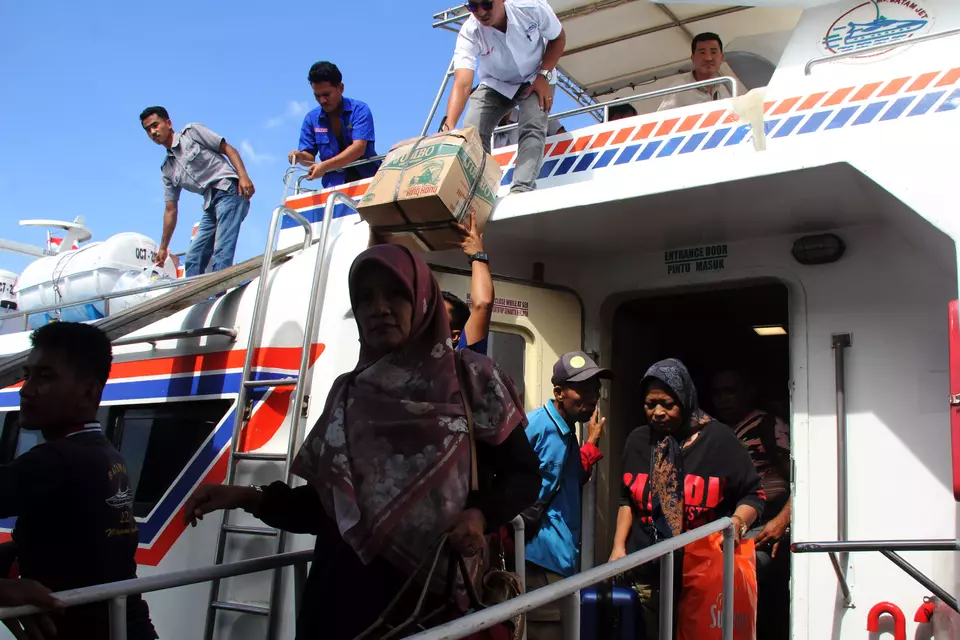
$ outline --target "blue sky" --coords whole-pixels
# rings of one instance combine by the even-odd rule
[[[433,13],[455,4],[455,0],[354,0],[305,4],[254,2],[133,2],[75,1],[0,2],[2,86],[0,129],[0,237],[38,245],[45,239],[43,230],[20,227],[16,221],[26,218],[72,219],[83,214],[97,241],[123,231],[136,231],[160,240],[163,204],[160,170],[164,150],[148,139],[136,118],[144,107],[160,103],[168,109],[176,127],[196,120],[215,130],[239,149],[257,190],[238,245],[237,260],[262,253],[270,214],[282,197],[286,152],[296,147],[302,115],[316,106],[306,76],[312,62],[329,59],[341,67],[348,96],[368,102],[374,114],[378,151],[385,152],[396,141],[418,135],[453,51],[456,34],[431,27]],[[183,192],[179,220],[171,249],[185,251],[192,226],[201,213],[201,196]],[[21,272],[31,258],[0,251],[0,268]],[[558,98],[558,108],[570,108],[571,100]]]

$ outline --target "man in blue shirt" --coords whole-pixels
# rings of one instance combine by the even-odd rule
[[[475,219],[471,216],[467,225],[457,223],[457,227],[463,239],[461,246],[471,265],[471,289],[469,305],[450,292],[442,292],[449,318],[452,338],[457,350],[468,349],[482,355],[487,355],[489,331],[494,302],[494,287],[488,257],[483,248],[482,235],[478,231]]]
[[[343,167],[358,160],[376,157],[374,125],[372,114],[366,103],[345,97],[341,71],[331,62],[318,62],[311,66],[308,76],[315,98],[320,106],[307,114],[303,120],[298,150],[288,153],[288,161],[310,166],[307,178],[311,180],[322,179],[323,188],[332,187],[374,176],[379,166],[379,161],[345,169]]]
[[[599,419],[598,405],[602,379],[612,379],[612,371],[600,368],[585,352],[566,353],[555,363],[553,375],[554,398],[541,407],[529,413],[526,434],[540,461],[542,485],[538,501],[522,513],[528,537],[526,548],[526,586],[528,591],[552,584],[577,572],[580,550],[581,512],[581,488],[588,480],[593,468],[603,455],[597,446],[606,418]],[[563,640],[560,602],[553,602],[528,612],[528,635],[531,640]],[[586,441],[580,447],[575,424],[579,423],[586,426]]]

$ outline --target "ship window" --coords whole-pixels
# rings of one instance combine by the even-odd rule
[[[228,400],[206,400],[133,406],[112,407],[111,416],[112,436],[125,460],[134,497],[134,516],[147,517],[190,460],[220,422],[233,404]]]
[[[496,362],[504,372],[508,374],[513,381],[521,397],[524,398],[525,376],[525,357],[526,341],[522,335],[493,330],[490,334],[488,344],[488,356]]]
[[[36,446],[46,441],[40,431],[23,430],[18,428],[18,434],[16,450],[14,457],[18,457],[29,451]]]

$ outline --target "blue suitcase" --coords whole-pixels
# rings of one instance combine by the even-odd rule
[[[604,583],[581,591],[581,640],[646,640],[643,610],[637,595],[633,589],[615,586],[609,583]]]

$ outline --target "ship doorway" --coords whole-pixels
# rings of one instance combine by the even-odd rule
[[[623,446],[630,432],[645,421],[639,389],[641,380],[647,368],[661,359],[678,358],[688,367],[698,391],[701,408],[715,417],[723,415],[714,402],[714,383],[725,384],[718,374],[733,367],[742,371],[755,388],[756,408],[778,416],[788,425],[790,420],[790,355],[789,292],[784,284],[772,280],[665,295],[644,296],[624,301],[614,312],[612,336],[612,367],[615,373],[610,396],[609,487],[607,496],[598,496],[598,507],[607,511],[599,515],[598,523],[616,523],[622,478],[621,461]],[[788,588],[790,566],[787,545],[778,548],[780,578],[776,583]],[[757,635],[772,640],[787,636],[789,607],[776,606],[783,632]],[[614,531],[601,532],[598,527],[598,553],[608,553]],[[784,597],[782,590],[772,602],[783,603]]]

